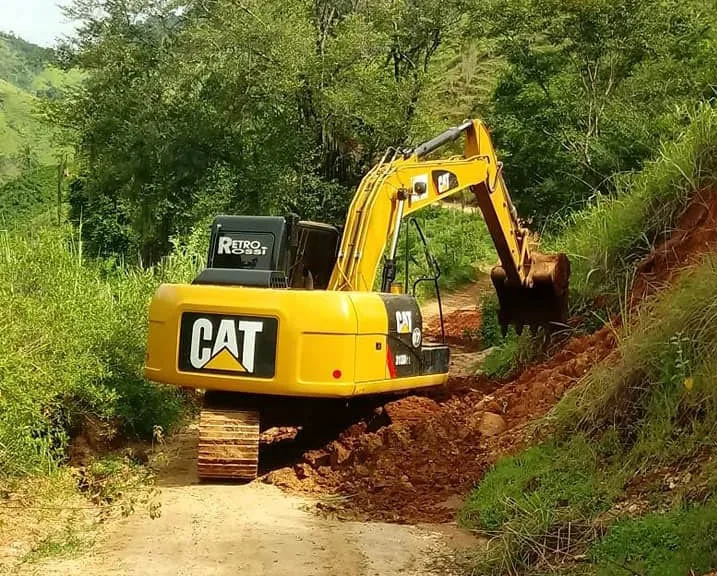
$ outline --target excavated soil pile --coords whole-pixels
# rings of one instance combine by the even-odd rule
[[[480,345],[481,312],[475,305],[472,307],[459,309],[448,312],[444,315],[445,339],[446,343],[459,346],[465,349],[477,349]],[[434,340],[439,341],[441,337],[441,326],[438,318],[433,318],[428,323],[425,329],[425,335]]]
[[[671,283],[686,269],[694,265],[707,253],[717,249],[717,191],[704,191],[697,194],[680,218],[676,228],[665,241],[658,243],[638,267],[630,303],[635,304],[644,298],[653,294]]]
[[[527,369],[519,378],[506,384],[477,377],[453,377],[442,396],[426,397],[411,396],[391,402],[378,409],[391,422],[373,432],[368,421],[361,421],[348,428],[338,438],[322,448],[305,453],[298,464],[268,473],[266,481],[295,490],[340,493],[347,496],[346,508],[360,517],[402,522],[436,522],[452,520],[455,515],[457,496],[465,493],[500,455],[520,447],[527,439],[526,423],[545,414],[570,387],[592,366],[607,356],[614,346],[613,333],[606,327],[594,334],[572,339],[550,359]]]

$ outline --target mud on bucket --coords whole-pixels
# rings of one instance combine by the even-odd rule
[[[513,325],[520,335],[525,325],[529,326],[532,333],[542,326],[548,334],[566,324],[568,316],[568,290],[570,271],[570,262],[564,253],[550,255],[533,252],[530,271],[524,284],[509,282],[504,269],[500,266],[494,267],[491,272],[491,278],[497,294],[499,303],[498,321],[505,336],[509,325]]]

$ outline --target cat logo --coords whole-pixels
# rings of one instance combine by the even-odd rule
[[[439,194],[443,193],[450,189],[450,173],[444,173],[439,175],[437,180],[438,182],[438,190]]]
[[[459,187],[459,183],[455,174],[451,172],[443,170],[434,170],[432,173],[433,182],[439,195],[446,193]]]
[[[241,316],[230,316],[222,314],[202,313],[187,311],[182,314],[178,355],[178,367],[180,371],[257,378],[273,378],[275,373],[275,368],[278,328],[278,319],[273,317]]]
[[[396,318],[397,332],[400,334],[408,334],[412,332],[412,311],[396,311]]]
[[[230,318],[221,319],[215,332],[215,324],[208,318],[199,317],[193,323],[191,333],[191,340],[189,360],[193,368],[200,370],[252,373],[254,371],[257,335],[263,331],[263,323],[259,321],[237,320]],[[239,344],[240,339],[242,343],[240,351]]]

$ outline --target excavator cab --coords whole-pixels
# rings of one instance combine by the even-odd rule
[[[336,259],[340,233],[336,227],[326,224],[300,220],[296,214],[289,214],[284,217],[266,216],[230,216],[224,215],[216,217],[212,225],[206,268],[196,277],[193,283],[198,284],[275,288],[326,289]]]

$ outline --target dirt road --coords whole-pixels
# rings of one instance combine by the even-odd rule
[[[76,576],[169,576],[278,575],[313,576],[354,575],[358,576],[411,574],[424,576],[450,574],[456,548],[473,544],[470,537],[449,526],[410,526],[380,523],[349,522],[324,518],[315,512],[317,500],[286,494],[277,488],[258,481],[247,485],[200,484],[197,480],[193,460],[196,431],[191,429],[175,439],[168,448],[169,465],[160,473],[161,501],[161,516],[153,521],[144,511],[112,524],[96,535],[97,544],[83,556],[66,559],[49,559],[37,564],[25,564],[16,572],[21,575]]]

